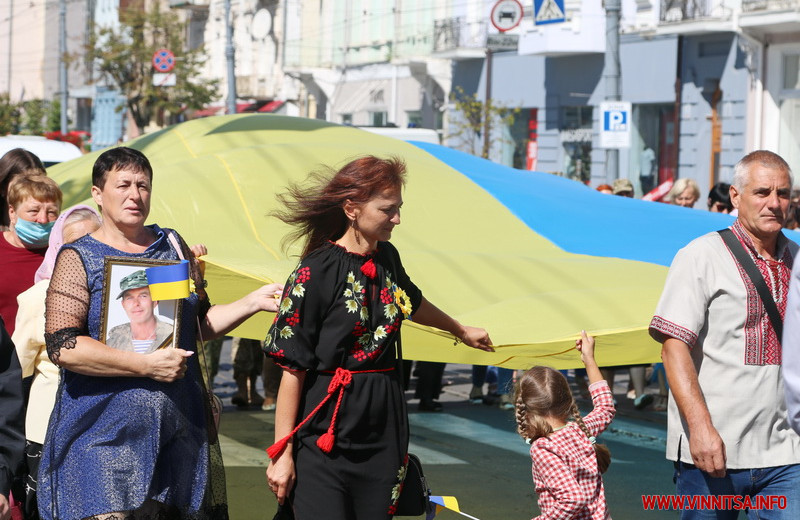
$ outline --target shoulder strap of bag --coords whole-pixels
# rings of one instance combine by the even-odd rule
[[[205,375],[205,379],[208,383],[206,390],[210,406],[212,411],[215,415],[214,420],[218,428],[219,414],[221,410],[221,404],[216,402],[217,398],[210,387],[212,381],[210,375],[209,363],[206,357],[205,347],[205,343],[199,318],[197,316],[196,321],[197,332],[200,344],[198,348],[198,356],[202,358],[202,365]],[[168,239],[175,249],[180,260],[186,260],[185,256],[174,231],[170,231],[167,235]]]
[[[752,259],[741,244],[738,239],[729,228],[717,231],[738,262],[750,278],[754,285],[761,299],[769,318],[780,344],[782,336],[783,319],[761,273]]]

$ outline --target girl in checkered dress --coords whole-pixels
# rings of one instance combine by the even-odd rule
[[[605,472],[610,462],[610,453],[606,447],[596,443],[596,438],[610,423],[615,413],[612,395],[607,383],[602,377],[594,357],[594,339],[582,331],[576,345],[587,371],[594,408],[585,418],[581,417],[565,376],[550,367],[537,366],[526,371],[519,380],[516,392],[516,417],[518,433],[531,445],[532,473],[541,514],[536,520],[557,519],[609,519],[601,474]]]

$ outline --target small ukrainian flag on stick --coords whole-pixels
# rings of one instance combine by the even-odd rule
[[[187,260],[182,260],[177,264],[152,267],[145,270],[152,300],[157,301],[175,299],[182,299],[188,297],[190,293],[189,282],[189,264]]]
[[[458,513],[463,516],[475,520],[480,520],[475,517],[467,514],[460,511],[457,499],[453,496],[429,496],[429,501],[436,506],[427,514],[426,520],[432,520],[442,509],[448,509]]]

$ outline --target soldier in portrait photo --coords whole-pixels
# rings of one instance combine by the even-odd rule
[[[159,301],[152,301],[145,270],[138,270],[124,277],[120,282],[120,292],[117,298],[120,302],[130,322],[115,326],[109,331],[106,343],[111,347],[122,350],[148,354],[166,344],[173,334],[173,325],[160,320],[155,311]]]

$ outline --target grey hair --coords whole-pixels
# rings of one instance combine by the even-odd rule
[[[732,184],[741,192],[749,181],[750,171],[750,167],[755,163],[759,164],[764,167],[783,171],[789,176],[790,186],[794,186],[792,170],[786,161],[776,153],[766,150],[757,150],[746,155],[735,165]]]
[[[75,223],[87,220],[92,220],[98,223],[102,223],[97,213],[90,209],[84,208],[80,208],[73,211],[64,219],[63,226],[64,228]]]
[[[678,178],[675,182],[665,198],[665,200],[670,201],[684,192],[687,188],[691,188],[696,200],[700,198],[700,191],[697,182],[690,178]]]

